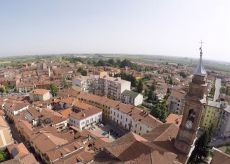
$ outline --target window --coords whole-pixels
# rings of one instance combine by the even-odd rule
[[[140,130],[142,130],[142,127],[140,125]]]
[[[137,124],[135,126],[137,129]]]
[[[122,120],[122,116],[121,114],[121,118]]]
[[[126,121],[127,123],[127,119],[126,117]]]

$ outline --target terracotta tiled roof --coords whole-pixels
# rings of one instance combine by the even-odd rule
[[[147,140],[142,137],[131,132],[123,136],[115,141],[109,145],[105,147],[106,150],[121,161],[125,161],[128,163],[156,163],[162,164],[165,162],[169,164],[173,164],[173,163],[178,160],[176,159],[177,155],[162,148],[161,147],[148,142]]]
[[[21,102],[17,102],[13,101],[15,102],[7,102],[4,104],[4,108],[6,108],[13,111],[17,111],[29,105],[27,104],[29,103]]]
[[[213,148],[214,152],[213,150],[213,157],[211,163],[212,164],[229,164],[230,162],[230,155],[227,154],[219,150],[220,149]]]
[[[40,131],[40,132],[34,134],[31,140],[33,145],[35,145],[37,149],[39,149],[40,152],[45,153],[50,150],[57,147],[68,143],[68,140],[61,138],[59,137],[61,136],[56,136],[55,133],[54,133],[47,131],[48,132],[44,131]]]
[[[185,96],[185,92],[181,90],[179,90],[173,89],[170,96],[174,97],[179,100],[180,100]]]
[[[21,158],[29,154],[29,152],[23,143],[19,143],[21,144],[14,144],[7,146],[8,151],[9,151],[14,158]]]
[[[92,107],[86,110],[84,110],[80,112],[76,113],[74,112],[70,114],[70,117],[72,117],[78,120],[80,120],[88,117],[98,113],[102,112],[102,110],[96,107],[92,106]]]
[[[42,89],[35,89],[31,92],[34,94],[42,95],[48,93],[49,91],[50,90]]]
[[[179,115],[171,113],[166,119],[166,123],[173,123],[177,125],[178,126],[180,126],[182,119],[182,115]]]
[[[27,155],[21,159],[21,163],[24,164],[39,164],[39,162],[37,162],[37,161],[32,153],[28,154],[30,155]]]
[[[160,125],[154,129],[150,132],[143,135],[142,137],[148,140],[149,141],[153,142],[156,141],[166,141],[171,140],[175,138],[176,138],[179,128],[174,124],[166,124],[168,123]]]
[[[53,161],[58,160],[58,159],[67,155],[74,152],[75,150],[80,149],[82,148],[82,144],[81,144],[77,141],[73,141],[75,142],[71,142],[64,145],[56,148],[57,149],[53,149],[47,152],[46,153],[46,154],[49,159],[49,160]]]
[[[68,118],[69,118],[70,114],[73,112],[71,108],[68,108],[60,111],[59,112],[63,117]]]

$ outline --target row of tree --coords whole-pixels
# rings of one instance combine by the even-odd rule
[[[127,59],[121,60],[120,59],[114,60],[112,57],[111,59],[105,60],[99,59],[101,60],[99,60],[95,63],[93,64],[96,66],[109,66],[123,68],[128,67],[134,69],[135,69],[137,68],[137,64],[134,63]]]

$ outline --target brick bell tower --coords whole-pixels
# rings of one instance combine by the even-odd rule
[[[189,90],[186,96],[185,97],[185,102],[182,121],[174,144],[175,148],[182,153],[187,155],[189,157],[194,148],[194,144],[196,139],[203,110],[204,110],[204,106],[206,103],[206,95],[207,85],[206,80],[207,74],[205,69],[204,68],[202,60],[202,54],[203,56],[202,47],[202,43],[201,41],[200,54],[200,59],[198,64],[195,70],[194,69],[193,77],[192,81],[189,86]]]

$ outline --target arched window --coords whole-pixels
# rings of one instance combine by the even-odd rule
[[[194,109],[190,109],[189,112],[188,116],[188,120],[192,121],[193,123],[194,121],[196,116],[196,112],[195,114]]]

